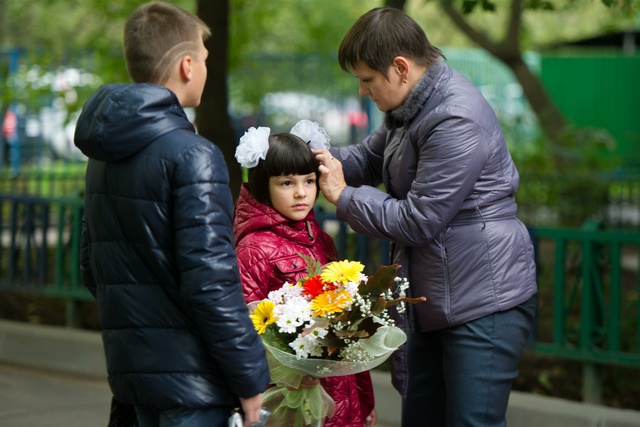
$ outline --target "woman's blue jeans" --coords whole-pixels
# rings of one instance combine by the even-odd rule
[[[147,407],[136,406],[136,413],[139,427],[228,427],[228,420],[231,415],[231,408],[203,408],[199,409],[187,408],[178,408],[167,410],[159,410]]]
[[[519,360],[529,334],[536,311],[536,295],[524,303],[509,310],[497,313],[448,329],[423,333],[410,333],[407,343],[409,376],[408,381],[407,397],[403,400],[402,427],[497,427],[506,425],[505,416],[512,383],[518,374]]]

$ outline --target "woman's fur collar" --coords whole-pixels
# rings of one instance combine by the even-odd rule
[[[444,62],[439,61],[432,64],[427,71],[413,88],[403,103],[394,109],[385,113],[384,121],[385,127],[389,130],[401,127],[411,122],[421,109],[424,103],[431,93],[434,87],[435,82],[443,70],[445,66]]]

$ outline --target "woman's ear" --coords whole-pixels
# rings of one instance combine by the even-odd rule
[[[406,57],[398,56],[393,59],[393,70],[401,79],[406,80],[408,77],[410,69],[410,64]]]

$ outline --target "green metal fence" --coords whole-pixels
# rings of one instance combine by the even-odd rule
[[[0,208],[2,215],[0,230],[0,289],[24,292],[34,292],[46,295],[61,297],[71,300],[87,300],[93,298],[80,282],[79,267],[79,255],[81,225],[83,210],[83,200],[77,197],[67,198],[47,198],[18,195],[0,195]]]
[[[589,223],[582,229],[533,229],[539,253],[538,265],[543,269],[553,266],[552,275],[541,282],[543,297],[551,297],[551,303],[542,309],[551,311],[553,322],[548,330],[538,332],[536,351],[543,353],[587,362],[613,364],[623,366],[640,367],[640,331],[638,315],[640,304],[638,297],[640,290],[640,280],[638,272],[640,233],[602,230],[597,228],[597,223]]]
[[[601,403],[602,389],[599,366],[606,365],[640,368],[640,276],[638,271],[640,262],[640,233],[635,232],[601,229],[601,222],[587,222],[581,229],[532,229],[532,236],[535,242],[539,275],[540,301],[534,351],[539,354],[579,361],[583,363],[582,395],[585,402]]]
[[[593,222],[580,229],[531,228],[530,232],[536,248],[539,286],[539,305],[533,351],[539,354],[579,361],[584,364],[584,400],[597,402],[600,394],[598,365],[610,365],[640,368],[640,231],[603,230],[600,222]],[[46,198],[34,196],[0,194],[0,208],[2,215],[0,231],[0,290],[28,292],[68,299],[68,324],[73,325],[75,321],[74,303],[93,299],[81,283],[79,271],[79,255],[83,202],[81,198]],[[319,210],[317,217],[325,229],[335,236],[341,257],[359,260],[371,268],[388,263],[387,243],[355,234],[331,212]]]

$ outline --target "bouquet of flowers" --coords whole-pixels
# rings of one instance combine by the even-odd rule
[[[280,426],[322,425],[325,417],[334,415],[335,405],[331,398],[321,386],[309,389],[298,388],[304,374],[319,378],[354,374],[374,368],[386,360],[406,339],[404,332],[395,326],[387,311],[389,307],[397,304],[400,311],[404,310],[404,303],[418,303],[427,298],[406,298],[405,290],[409,287],[407,280],[395,276],[399,265],[382,266],[370,277],[363,275],[364,265],[351,261],[338,261],[322,266],[315,260],[306,257],[308,275],[296,284],[286,283],[280,289],[270,292],[267,299],[249,304],[253,323],[261,337],[269,358],[271,378],[275,385],[267,390],[263,396],[263,404],[273,412],[268,425]]]

